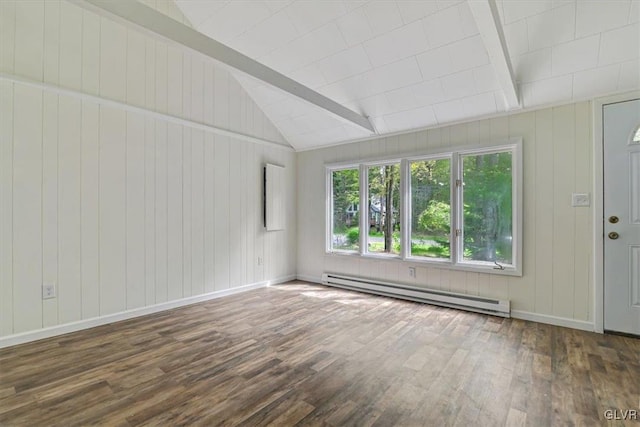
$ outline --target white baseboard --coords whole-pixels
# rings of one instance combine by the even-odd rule
[[[522,320],[526,320],[541,323],[564,327],[593,332],[595,331],[595,326],[593,322],[584,321],[566,318],[543,314],[534,313],[530,312],[511,309],[511,317]],[[318,277],[298,274],[296,279],[314,283],[322,283],[322,279]]]
[[[293,280],[297,277],[294,275],[290,275],[272,280],[264,281],[242,286],[208,293],[153,305],[124,311],[107,315],[54,326],[32,331],[1,337],[0,338],[0,348],[3,348],[38,340],[52,337],[86,329],[159,312],[218,298]]]
[[[517,310],[511,310],[511,315],[513,318],[541,323],[570,328],[592,332],[595,332],[595,326],[593,322],[572,319],[543,314]]]
[[[321,277],[310,276],[306,275],[297,275],[296,278],[298,280],[321,284],[323,282],[322,281]]]

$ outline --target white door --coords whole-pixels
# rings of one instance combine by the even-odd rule
[[[604,326],[604,330],[640,335],[640,131],[640,99],[603,106],[604,143]]]

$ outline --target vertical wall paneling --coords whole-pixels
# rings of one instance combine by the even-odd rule
[[[241,253],[242,249],[241,196],[242,181],[241,168],[241,142],[231,139],[229,146],[229,164],[234,166],[229,169],[229,202],[228,206],[229,212],[229,244],[228,249],[230,253],[238,254],[238,256],[230,257],[229,271],[230,273],[229,281],[231,286],[237,286],[241,284],[241,279],[242,257]]]
[[[0,38],[3,42],[0,51],[0,71],[8,73],[14,73],[14,67],[15,34],[16,18],[16,2],[2,1],[4,2],[0,2]]]
[[[239,201],[239,219],[240,217],[239,233],[238,237],[241,245],[240,250],[240,266],[239,271],[240,275],[238,283],[243,285],[247,284],[247,275],[248,261],[247,257],[248,247],[247,239],[248,233],[248,217],[247,213],[248,209],[247,204],[247,191],[239,191],[240,200]],[[248,144],[243,141],[238,141],[240,144],[240,158],[238,163],[242,188],[247,188],[247,175],[250,165],[248,161]]]
[[[126,63],[127,67],[126,76],[126,100],[128,104],[139,106],[146,106],[146,97],[147,89],[145,85],[146,81],[146,41],[143,35],[135,31],[127,31],[127,54]]]
[[[57,325],[59,321],[58,315],[60,294],[60,283],[58,273],[59,250],[58,237],[58,162],[58,128],[59,124],[58,109],[58,96],[50,93],[43,93],[43,136],[42,147],[43,153],[42,210],[42,229],[43,283],[52,283],[57,285],[58,298],[42,300],[43,320],[43,327],[47,327]],[[60,64],[59,60],[63,54],[61,50],[61,38],[65,38],[71,29],[63,29],[61,25],[70,23],[66,14],[61,18],[61,2],[44,2],[44,21],[43,80],[48,83],[59,85]],[[68,52],[65,44],[64,53]],[[77,21],[81,23],[81,17]]]
[[[40,81],[43,77],[44,6],[44,2],[15,2],[15,36],[14,59],[14,72],[19,75]]]
[[[254,241],[254,281],[260,281],[264,280],[264,266],[265,262],[264,249],[264,242],[265,238],[263,214],[263,201],[264,203],[263,188],[264,184],[263,179],[263,169],[266,163],[264,157],[264,151],[262,146],[254,146],[255,157],[254,166],[257,171],[254,180],[254,184],[258,190],[256,199],[259,203],[258,214],[254,219],[256,230]]]
[[[212,292],[215,288],[215,208],[216,200],[214,176],[214,166],[215,162],[214,155],[214,135],[206,133],[204,143],[204,169],[203,173],[204,177],[204,226],[204,292]]]
[[[215,123],[214,116],[214,104],[216,95],[214,92],[214,68],[212,64],[208,62],[204,64],[203,79],[203,93],[208,95],[202,97],[203,103],[203,122],[211,124]],[[194,95],[194,99],[196,99],[197,95]]]
[[[192,62],[194,59],[192,55],[187,53],[183,54],[182,69],[182,108],[181,115],[184,117],[192,117],[192,107],[191,103],[192,89]]]
[[[58,269],[59,285],[58,300],[60,322],[65,323],[80,320],[82,313],[81,282],[82,277],[81,270],[81,157],[82,149],[81,137],[82,129],[81,125],[82,109],[80,100],[61,97],[59,102],[58,175],[58,204],[59,252]]]
[[[155,110],[164,113],[168,113],[168,58],[167,45],[161,43],[155,42]]]
[[[245,175],[247,191],[244,191],[245,201],[247,207],[247,211],[245,220],[247,252],[246,253],[246,264],[244,270],[246,273],[246,283],[253,283],[255,279],[254,270],[256,262],[254,251],[254,237],[256,233],[255,226],[256,222],[255,218],[258,214],[256,208],[259,203],[259,198],[258,187],[254,184],[258,166],[256,165],[255,158],[254,146],[247,143],[246,151],[246,155],[243,160],[247,164]]]
[[[571,194],[574,190],[575,168],[575,104],[553,108],[553,161],[554,175],[561,178],[554,180],[553,190],[554,204],[554,226],[553,245],[555,250],[553,268],[553,315],[572,319],[574,303],[574,261],[573,242],[575,237],[574,218],[574,209],[571,205]]]
[[[184,263],[183,252],[184,247],[183,236],[184,225],[183,220],[183,139],[182,126],[169,123],[167,137],[167,253],[167,272],[168,300],[183,298]],[[181,262],[173,262],[178,259]]]
[[[229,139],[226,137],[215,135],[214,174],[214,185],[216,201],[214,205],[215,241],[215,261],[214,265],[215,277],[215,289],[218,290],[229,288],[229,262],[231,225],[230,224],[229,209],[231,204],[229,189],[230,176]],[[229,201],[229,203],[219,202],[221,201]]]
[[[145,170],[145,120],[143,116],[133,113],[127,113],[126,148],[126,247],[127,261],[126,265],[127,309],[145,306],[146,285],[145,280]]]
[[[101,21],[100,17],[92,13],[83,10],[82,41],[82,49],[81,53],[82,67],[81,77],[82,85],[82,92],[90,94],[99,94],[100,86],[100,57]]]
[[[169,259],[168,253],[169,249],[168,236],[168,210],[169,206],[168,197],[169,180],[168,173],[169,156],[168,155],[168,127],[166,122],[156,121],[155,126],[155,201],[155,265],[156,269],[155,278],[155,303],[164,302],[168,300],[169,267],[168,263]]]
[[[0,336],[37,330],[262,281],[278,279],[295,273],[295,226],[267,237],[262,224],[262,167],[267,161],[284,165],[287,171],[287,215],[290,225],[295,214],[295,155],[276,148],[221,136],[188,124],[176,124],[161,117],[129,112],[120,107],[17,83],[0,82]],[[284,141],[228,70],[165,41],[65,1],[0,1],[0,68],[2,72],[144,108],[226,128],[256,137]],[[42,300],[42,283],[56,283],[56,298]]]
[[[155,303],[156,267],[156,211],[155,207],[156,185],[156,154],[155,131],[155,121],[151,118],[145,118],[144,141],[144,222],[145,280],[145,305],[151,305]]]
[[[13,334],[13,145],[14,113],[13,99],[14,85],[3,80],[0,84],[0,336]],[[8,13],[8,7],[1,2],[2,13]]]
[[[42,274],[42,103],[43,94],[41,90],[16,85],[14,91],[14,100],[13,171],[13,296],[14,332],[17,333],[42,327],[42,300],[41,296]]]
[[[59,245],[58,240],[58,195],[59,191],[58,186],[58,95],[45,93],[43,97],[43,113],[42,168],[42,250],[43,264],[42,279],[43,283],[57,284],[58,296],[60,296],[60,284],[58,270]],[[43,327],[58,325],[58,298],[42,300],[43,316]]]
[[[191,265],[189,266],[191,270],[191,295],[196,295],[204,293],[204,268],[205,260],[204,243],[205,233],[204,224],[205,220],[204,213],[204,149],[203,144],[204,136],[202,131],[194,129],[191,133],[191,213],[192,217],[191,226]]]
[[[207,122],[204,118],[204,92],[204,68],[204,64],[202,60],[194,57],[192,60],[191,74],[190,78],[191,94],[191,113],[190,117],[197,122]]]
[[[61,21],[60,12],[61,6],[60,2],[54,1],[44,3],[44,41],[43,64],[43,80],[48,83],[58,84],[59,80],[59,60],[61,56],[60,47],[61,28],[60,27]]]
[[[176,116],[181,116],[182,114],[183,101],[182,97],[183,81],[183,54],[177,47],[169,46],[166,51],[167,65],[167,110],[169,114]]]
[[[78,54],[82,51],[83,38],[83,12],[81,8],[69,2],[64,1],[60,3],[60,48],[59,52],[60,82],[61,86],[77,90],[82,90],[82,78],[83,72],[82,55]]]
[[[592,244],[590,234],[576,232],[573,247],[574,257],[574,281],[575,285],[574,294],[574,318],[585,320],[592,320],[592,313],[590,301],[592,301],[592,281],[591,274]],[[588,122],[591,112],[590,103],[576,104],[575,111],[575,185],[573,192],[589,192],[590,184],[592,180],[591,166],[592,162],[591,157],[592,150],[590,145],[592,140],[591,127],[582,126],[582,123]],[[590,209],[574,208],[574,221],[576,230],[592,229],[592,218]]]
[[[156,108],[156,46],[155,41],[150,38],[145,38],[145,73],[144,77],[145,97],[145,101],[144,106],[153,112]]]
[[[228,73],[225,69],[217,68],[214,74],[214,125],[223,128],[228,128],[229,124],[229,118],[230,114],[229,109],[229,90],[228,85],[229,81],[229,77]]]
[[[113,99],[119,101],[126,101],[126,92],[127,86],[126,82],[127,60],[127,30],[120,24],[105,18],[101,18],[100,47],[100,95],[109,99]]]
[[[100,217],[100,315],[123,311],[126,307],[126,156],[126,112],[106,107],[100,107],[100,178],[99,183]]]
[[[242,125],[241,120],[242,120],[241,105],[241,96],[232,96],[229,94],[234,94],[238,92],[239,84],[235,79],[229,77],[228,82],[228,89],[229,93],[228,98],[228,125],[230,129],[235,130],[240,129]]]
[[[553,151],[553,117],[551,108],[535,112],[536,140],[535,169],[536,173],[536,204],[534,210],[534,216],[536,235],[535,262],[536,268],[535,312],[543,314],[552,314],[553,308],[553,289],[554,285],[553,276],[554,253],[555,249],[553,245],[554,227],[553,219],[554,205],[553,193],[555,173],[549,162],[549,156]]]
[[[191,129],[183,127],[182,160],[182,198],[181,202],[182,210],[182,235],[183,257],[182,268],[183,272],[182,291],[183,296],[191,296],[192,278],[192,223],[193,219],[192,214],[192,154]]]
[[[100,124],[99,107],[93,103],[83,102],[82,106],[81,135],[81,218],[80,222],[81,236],[81,277],[82,319],[98,317],[100,313],[100,205],[99,191],[100,187],[99,181],[100,177]]]

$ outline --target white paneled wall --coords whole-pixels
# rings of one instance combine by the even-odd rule
[[[262,167],[266,162],[284,165],[286,170],[287,224],[295,223],[295,153],[285,148],[217,134],[198,126],[88,98],[0,79],[0,337],[102,316],[235,287],[283,278],[295,274],[295,227],[267,234],[262,225]],[[202,58],[63,1],[1,2],[0,7],[0,71],[5,74],[75,91],[280,143],[287,143],[229,73]],[[42,283],[56,283],[57,298],[42,300],[41,291]]]
[[[580,322],[592,322],[592,285],[592,208],[571,208],[571,192],[589,192],[592,187],[592,162],[591,103],[578,103],[555,108],[529,112],[352,144],[298,153],[298,276],[318,281],[323,271],[348,274],[484,296],[510,299],[516,312],[574,320]],[[522,137],[524,168],[524,220],[523,277],[516,277],[433,268],[427,265],[391,260],[325,254],[325,163],[425,152],[436,148],[490,144],[509,137]],[[409,266],[416,266],[416,278],[409,277]]]

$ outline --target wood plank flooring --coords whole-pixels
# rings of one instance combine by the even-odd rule
[[[605,410],[640,409],[640,339],[596,334],[517,320],[499,318],[295,282],[262,289],[37,342],[0,350],[0,425],[41,426],[108,425],[210,425],[280,426],[305,425],[403,426],[634,425],[633,421],[605,420]]]

